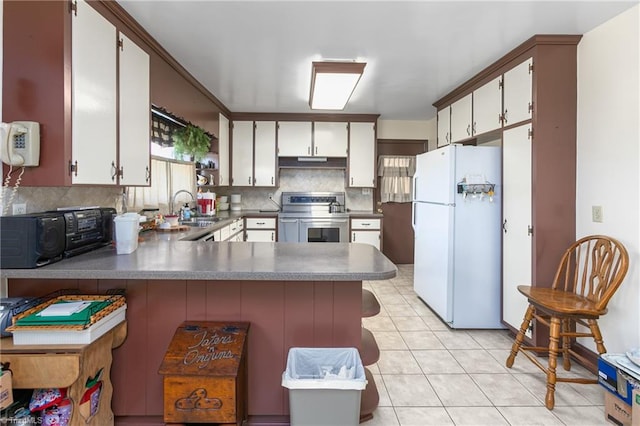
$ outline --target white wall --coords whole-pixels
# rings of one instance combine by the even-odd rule
[[[608,352],[623,352],[632,347],[640,346],[640,133],[640,36],[639,32],[640,14],[640,4],[632,8],[585,34],[578,47],[578,87],[576,236],[581,237],[590,234],[605,234],[618,239],[626,246],[630,256],[630,268],[625,280],[609,304],[609,312],[599,322]],[[594,205],[603,206],[603,223],[592,223],[591,209]],[[581,343],[595,351],[593,342],[582,338]]]
[[[436,143],[437,127],[436,117],[429,120],[378,120],[377,125],[377,139],[429,139],[429,146]]]

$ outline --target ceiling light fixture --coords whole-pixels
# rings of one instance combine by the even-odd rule
[[[356,62],[343,62],[330,61],[326,62],[312,62],[312,69],[311,88],[309,102],[311,109],[334,110],[340,110],[344,109],[356,86],[363,72],[366,63]]]

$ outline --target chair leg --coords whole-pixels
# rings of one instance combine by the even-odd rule
[[[570,371],[571,367],[571,363],[569,350],[571,345],[571,338],[565,334],[570,332],[571,320],[567,319],[563,319],[561,324],[562,326],[562,343],[563,363],[563,367],[565,371]]]
[[[545,401],[546,408],[550,410],[554,409],[555,401],[554,396],[556,380],[556,374],[557,360],[559,345],[559,338],[561,326],[561,322],[559,318],[553,315],[550,320],[550,330],[549,351],[549,355],[547,373],[547,391]]]
[[[606,352],[606,349],[603,343],[603,339],[596,319],[588,319],[587,322],[589,324],[590,330],[593,336],[595,344],[599,354],[602,354]]]
[[[513,344],[510,354],[507,359],[506,364],[508,368],[512,367],[516,356],[522,345],[526,331],[528,329],[534,314],[535,309],[533,305],[529,304],[519,331]]]

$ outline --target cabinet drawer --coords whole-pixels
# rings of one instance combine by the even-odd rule
[[[380,225],[381,223],[380,219],[351,219],[351,225],[352,229],[380,229]]]
[[[246,218],[246,229],[276,229],[276,218]]]
[[[230,237],[231,233],[231,225],[228,225],[220,229],[221,233],[221,237],[220,241],[225,241]]]

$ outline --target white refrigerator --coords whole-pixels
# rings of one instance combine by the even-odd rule
[[[484,329],[505,328],[501,323],[501,153],[500,147],[486,147],[455,145],[449,145],[417,156],[413,187],[412,223],[415,236],[414,289],[418,296],[445,322],[452,328],[479,328]]]

